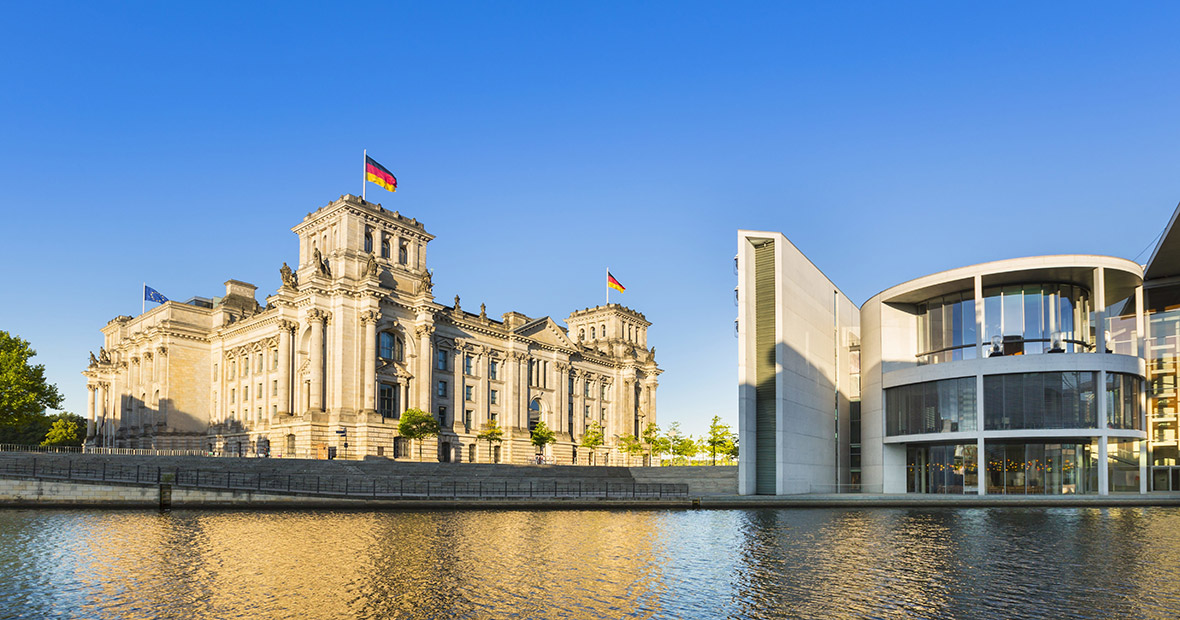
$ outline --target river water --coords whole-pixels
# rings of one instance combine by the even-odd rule
[[[0,511],[0,618],[182,618],[186,619],[277,618],[709,618],[1149,618],[1180,618],[1180,508],[1050,509],[979,508],[975,509],[886,509],[551,511],[259,512]]]

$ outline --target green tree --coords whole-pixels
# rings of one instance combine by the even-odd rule
[[[619,437],[619,447],[622,452],[628,455],[628,465],[630,465],[630,456],[643,454],[645,450],[644,446],[640,439],[629,434]]]
[[[61,407],[62,398],[55,385],[48,383],[44,377],[44,365],[31,365],[28,360],[37,354],[31,349],[28,342],[5,331],[0,331],[0,422],[14,422],[34,416],[42,415],[46,409],[57,409]]]
[[[700,444],[690,435],[679,436],[674,439],[672,443],[671,451],[675,456],[682,457],[686,463],[700,452]]]
[[[682,434],[680,423],[678,421],[670,424],[670,425],[662,440],[667,452],[672,454],[674,463],[682,459],[686,460],[697,454],[698,450],[697,444],[690,436]]]
[[[543,420],[539,420],[534,427],[531,433],[531,442],[536,448],[537,453],[540,454],[543,452],[545,446],[556,441],[555,433],[547,427]]]
[[[734,449],[733,444],[734,438],[729,426],[721,423],[719,416],[714,416],[705,439],[705,445],[712,458],[712,465],[716,465],[716,457],[718,453],[725,455]]]
[[[66,417],[62,416],[55,419],[40,445],[45,446],[71,446],[80,444],[79,431],[79,426],[77,422]]]
[[[489,444],[489,455],[493,453],[492,446],[493,443],[501,443],[503,436],[503,432],[496,421],[492,420],[476,437],[478,441],[487,441]]]
[[[401,436],[413,441],[419,441],[419,460],[422,460],[422,440],[439,435],[440,429],[438,421],[431,415],[417,408],[412,408],[403,412],[398,426],[398,431]]]
[[[649,422],[644,428],[642,432],[642,438],[648,449],[649,461],[656,455],[662,455],[670,450],[670,441],[661,435],[659,427],[653,422]]]
[[[604,445],[604,432],[602,426],[597,422],[592,422],[585,430],[579,443],[583,447],[591,449],[596,461],[596,453],[598,448]]]

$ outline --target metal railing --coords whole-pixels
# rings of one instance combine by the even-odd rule
[[[580,498],[619,499],[685,499],[689,495],[688,484],[591,481],[499,480],[450,481],[381,476],[347,476],[224,471],[107,463],[77,463],[70,459],[10,459],[0,460],[0,476],[51,480],[143,484],[170,484],[175,487],[213,490],[248,491],[308,496],[386,499],[531,498],[575,499]]]
[[[0,452],[64,453],[76,453],[111,455],[175,456],[213,456],[209,451],[178,449],[145,449],[123,448],[105,448],[89,446],[48,446],[17,444],[0,444]]]

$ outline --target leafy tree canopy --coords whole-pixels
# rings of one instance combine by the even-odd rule
[[[555,433],[542,421],[538,421],[531,433],[531,441],[540,451],[544,446],[556,441]]]
[[[705,438],[705,444],[709,453],[712,457],[712,464],[716,465],[716,458],[717,454],[727,455],[734,450],[734,437],[728,425],[721,424],[719,416],[714,416],[710,425],[708,434]]]
[[[11,422],[25,417],[41,415],[48,409],[59,409],[63,400],[55,385],[48,383],[44,377],[44,365],[31,365],[28,360],[37,354],[26,341],[5,331],[0,331],[0,422]]]
[[[421,440],[438,435],[441,429],[437,420],[429,414],[417,408],[411,408],[402,413],[399,423],[398,430],[400,435],[410,440]],[[422,444],[419,442],[419,460],[422,456]]]
[[[597,422],[592,422],[585,430],[581,438],[580,445],[595,451],[604,444],[604,433],[601,425]]]
[[[81,439],[79,436],[79,423],[66,417],[58,417],[52,424],[41,444],[43,446],[67,446],[80,445]]]
[[[497,422],[493,420],[486,428],[477,434],[477,440],[482,441],[488,441],[490,446],[493,442],[498,443],[502,441],[503,435],[503,430],[498,426]]]

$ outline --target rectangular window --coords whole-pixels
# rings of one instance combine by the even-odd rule
[[[241,366],[241,374],[240,376],[244,377],[249,376],[249,358],[243,358]]]
[[[437,385],[437,396],[441,397],[445,397],[447,394],[447,385],[446,381],[440,380]]]
[[[277,396],[278,394],[278,382],[277,380],[273,380],[272,385],[272,396]]]
[[[473,386],[465,386],[464,390],[465,394],[465,401],[474,401],[473,394]]]
[[[489,419],[492,423],[496,422],[498,416],[497,412],[493,412],[495,411],[489,413]]]
[[[249,400],[249,387],[248,385],[243,387],[243,400],[244,402]]]
[[[464,414],[464,424],[465,432],[470,432],[472,424],[474,413],[472,410],[466,410]]]
[[[272,415],[277,415],[277,403],[276,405],[272,405]]]
[[[213,369],[213,374],[215,378],[218,377],[219,364],[214,364]]]
[[[394,417],[394,400],[395,388],[393,385],[383,383],[379,385],[378,404],[378,410],[382,417]]]
[[[264,365],[264,355],[260,352],[257,357],[256,364],[256,371],[260,373],[263,371]]]
[[[588,380],[584,382],[584,396],[588,398],[591,396],[592,385],[591,381]]]
[[[584,410],[584,415],[588,420],[591,416],[591,409],[590,405],[585,405]]]
[[[498,391],[494,389],[490,390],[489,399],[489,404],[498,404]]]
[[[277,370],[279,366],[278,351],[277,349],[271,349],[272,366],[272,370]]]
[[[436,368],[439,370],[447,370],[447,351],[443,350],[438,350],[436,358]]]
[[[236,388],[231,388],[230,397],[230,403],[232,404],[236,402]]]
[[[599,387],[601,387],[600,392],[601,394],[600,398],[604,401],[607,397],[607,385],[603,384]]]
[[[262,384],[261,382],[257,384],[256,398],[262,398],[263,394],[264,394],[263,389],[263,382]]]
[[[473,359],[471,355],[464,355],[464,373],[468,375],[473,375]]]
[[[445,425],[447,422],[447,406],[438,406],[438,420],[440,425]]]
[[[493,380],[497,380],[498,376],[498,362],[495,360],[491,360],[489,363],[489,378]]]

